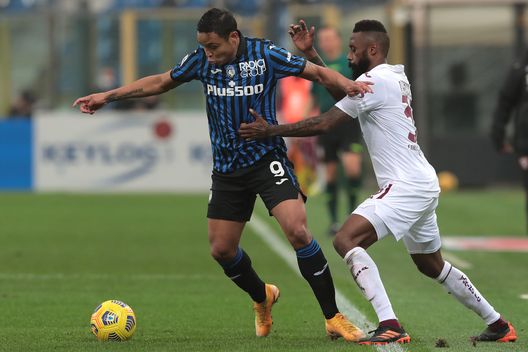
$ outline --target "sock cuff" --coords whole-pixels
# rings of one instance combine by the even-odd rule
[[[319,251],[320,251],[320,247],[316,240],[312,238],[312,241],[306,246],[302,248],[296,250],[296,254],[298,258],[306,258],[310,257],[314,255]]]
[[[440,274],[436,279],[439,283],[443,284],[452,270],[453,266],[449,262],[445,261],[444,262],[444,266]]]
[[[364,252],[366,253],[365,249],[364,249],[361,247],[354,247],[346,253],[343,259],[348,266],[352,265],[352,258],[353,256]]]
[[[245,252],[239,247],[238,246],[237,251],[235,256],[231,261],[225,262],[221,262],[220,265],[225,269],[231,269],[237,265],[239,264],[243,257]]]

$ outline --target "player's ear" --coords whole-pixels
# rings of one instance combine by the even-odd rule
[[[378,48],[376,44],[372,44],[374,45],[369,46],[369,53],[371,56],[375,56],[377,54]]]
[[[237,31],[233,31],[229,34],[228,38],[231,42],[232,41],[239,39],[239,32]]]

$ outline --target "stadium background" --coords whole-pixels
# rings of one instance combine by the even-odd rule
[[[513,157],[496,155],[489,142],[488,134],[499,85],[515,53],[520,51],[525,41],[525,1],[494,0],[460,1],[447,0],[365,1],[167,1],[157,0],[144,1],[2,0],[0,6],[0,117],[9,118],[10,108],[27,94],[36,119],[32,126],[23,127],[24,122],[1,119],[2,149],[20,153],[25,157],[10,161],[10,155],[2,155],[0,162],[4,169],[21,173],[1,176],[0,189],[28,189],[49,190],[39,171],[54,162],[38,138],[39,131],[53,129],[57,134],[57,142],[68,143],[78,138],[39,121],[41,115],[49,116],[58,112],[74,125],[82,119],[70,106],[75,98],[100,89],[108,89],[146,75],[162,72],[171,68],[189,51],[196,47],[195,24],[206,5],[225,6],[236,13],[243,33],[250,36],[267,37],[288,48],[292,46],[284,28],[301,17],[314,25],[329,24],[337,26],[346,38],[357,20],[367,17],[378,18],[386,24],[391,34],[392,42],[390,62],[404,63],[414,89],[413,103],[422,146],[437,171],[449,170],[457,175],[462,186],[483,186],[518,182],[519,178]],[[153,124],[167,116],[176,119],[174,133],[181,125],[176,118],[189,116],[189,111],[204,115],[204,102],[200,82],[192,82],[171,93],[140,103],[126,103],[109,106],[107,110],[127,109],[126,115],[135,110],[144,110],[156,105],[157,117],[152,117]],[[202,162],[208,155],[207,137],[201,124],[170,137],[164,141],[189,133],[199,136],[204,143],[186,152],[189,165]],[[142,151],[127,150],[122,173],[141,158]],[[78,163],[95,163],[94,159],[77,150],[69,155]],[[65,177],[64,166],[61,171],[49,173],[48,178]],[[173,184],[176,189],[186,189],[190,184],[183,178],[180,186]],[[20,133],[16,140],[8,137]],[[178,182],[177,177],[165,183]],[[27,139],[34,143],[27,148]]]
[[[234,12],[244,35],[270,38],[280,45],[293,50],[285,28],[301,18],[314,25],[335,24],[347,38],[357,20],[374,17],[385,23],[392,39],[390,63],[404,63],[413,87],[413,102],[420,143],[437,171],[451,171],[459,178],[459,191],[442,193],[438,211],[441,230],[451,242],[445,242],[446,257],[462,266],[486,296],[519,327],[520,342],[508,346],[478,345],[480,351],[527,351],[526,336],[527,263],[525,237],[524,198],[516,161],[512,155],[497,155],[487,137],[499,86],[514,56],[525,47],[526,0],[344,0],[340,1],[234,0],[0,0],[0,254],[0,350],[12,351],[137,350],[355,350],[355,346],[325,341],[319,315],[307,290],[266,241],[256,236],[263,231],[258,222],[248,227],[244,245],[254,256],[257,268],[277,280],[285,294],[277,311],[280,320],[275,338],[259,341],[252,339],[252,323],[247,298],[232,287],[209,257],[207,249],[205,211],[210,180],[211,157],[201,84],[194,81],[158,98],[111,105],[89,118],[70,106],[76,98],[101,89],[109,89],[145,75],[167,71],[196,46],[195,23],[208,6],[226,7]],[[401,321],[411,327],[414,351],[432,351],[439,337],[446,338],[454,352],[472,349],[466,337],[482,328],[480,321],[414,270],[401,245],[386,241],[372,250]],[[118,298],[132,305],[138,315],[138,336],[125,346],[102,347],[90,335],[87,320],[92,308],[108,298]],[[376,318],[355,287],[325,234],[327,224],[323,195],[314,195],[307,205],[310,227],[328,256],[338,289],[372,322]],[[513,242],[481,246],[456,240],[461,236],[478,239],[502,238]],[[256,210],[257,220],[264,220],[266,232],[281,233],[260,204]],[[363,197],[377,190],[368,163]],[[26,105],[28,114],[12,113],[18,104]],[[295,321],[302,311],[302,327]],[[225,321],[221,316],[244,317]]]

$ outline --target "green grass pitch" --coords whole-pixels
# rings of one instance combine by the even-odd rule
[[[255,268],[264,280],[277,284],[281,290],[281,299],[274,309],[274,328],[269,338],[258,339],[254,335],[254,318],[249,297],[230,282],[209,255],[206,218],[207,195],[119,195],[19,194],[1,193],[0,201],[0,351],[342,351],[373,351],[378,349],[328,339],[325,335],[323,317],[307,284],[248,226],[242,240],[242,245],[252,258]],[[473,265],[464,271],[495,308],[516,325],[519,341],[508,344],[471,344],[469,337],[485,328],[480,319],[445,293],[440,285],[418,273],[401,243],[387,238],[369,250],[378,266],[397,315],[412,338],[412,344],[402,346],[403,351],[528,351],[528,301],[519,297],[528,293],[528,253],[462,251],[449,253]],[[442,234],[463,235],[503,235],[525,237],[523,192],[518,190],[472,191],[442,194],[438,213]],[[336,286],[372,323],[376,321],[375,314],[357,289],[345,265],[332,248],[331,240],[323,234],[328,224],[323,196],[310,198],[307,206],[310,229],[321,245],[330,264]],[[89,319],[91,312],[101,301],[117,298],[129,304],[137,314],[138,328],[132,340],[122,343],[100,343],[90,334]],[[278,227],[259,201],[255,213],[280,234]],[[434,347],[438,339],[446,340],[450,348],[441,349]]]

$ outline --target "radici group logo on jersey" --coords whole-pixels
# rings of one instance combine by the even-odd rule
[[[262,75],[266,70],[266,64],[265,60],[261,58],[261,59],[256,60],[252,60],[244,62],[240,62],[239,65],[240,74],[242,78],[253,77],[257,77],[255,76]]]

